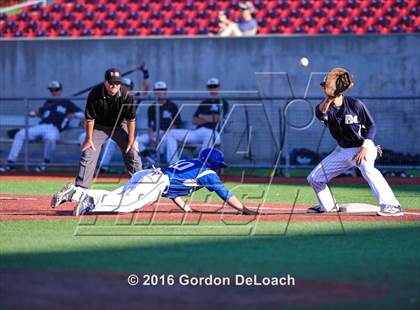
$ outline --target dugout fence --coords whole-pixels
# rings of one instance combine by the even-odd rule
[[[309,169],[335,148],[335,143],[328,131],[314,116],[314,108],[323,99],[319,97],[296,98],[276,96],[259,96],[259,92],[223,92],[221,97],[228,101],[229,107],[219,125],[221,140],[219,147],[223,150],[231,167],[244,168],[261,168],[274,169],[278,174],[289,176],[292,169]],[[377,160],[377,167],[389,169],[411,169],[420,170],[420,96],[398,97],[374,97],[354,96],[363,99],[377,124],[377,132],[375,143],[380,144],[384,151],[384,156]],[[40,119],[28,117],[28,113],[42,105],[47,98],[41,97],[0,98],[0,164],[6,164],[7,158],[13,139],[11,134],[13,129],[28,128],[37,124]],[[80,154],[80,136],[85,129],[79,125],[81,119],[73,119],[68,130],[63,131],[58,142],[54,158],[50,165],[60,167],[77,167]],[[168,98],[177,104],[182,121],[183,128],[194,130],[191,120],[200,102],[209,98],[205,92],[169,92]],[[43,157],[43,143],[39,141],[30,141],[26,139],[16,165],[28,170],[39,164]],[[139,133],[146,133],[147,121],[147,109],[156,102],[156,98],[147,97],[139,103],[137,120]],[[197,152],[198,145],[191,148],[180,146],[180,150],[184,150],[184,156],[191,157]],[[122,167],[123,163],[118,150],[112,159],[111,166]],[[69,99],[84,110],[86,98],[73,97]],[[158,165],[166,165],[163,161]]]

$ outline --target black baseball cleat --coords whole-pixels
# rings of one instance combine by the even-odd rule
[[[245,207],[243,207],[241,211],[240,209],[240,215],[258,215],[259,213],[257,211],[251,210]]]
[[[13,172],[17,169],[14,168],[14,166],[8,165],[9,166],[4,166],[0,167],[0,172]]]
[[[14,164],[14,162],[9,160],[7,161],[7,165],[3,166],[0,166],[0,172],[14,172],[16,170]]]
[[[35,171],[39,173],[44,172],[47,170],[46,166],[44,165],[39,165],[41,166],[37,166],[35,169]]]
[[[54,194],[51,200],[51,208],[55,208],[59,206],[61,204],[67,201],[71,201],[71,199],[76,190],[74,184],[72,183],[68,183],[56,194]]]

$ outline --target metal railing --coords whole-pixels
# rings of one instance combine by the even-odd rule
[[[282,174],[288,175],[291,169],[310,168],[314,166],[313,160],[308,164],[309,158],[304,158],[298,163],[290,156],[302,149],[312,152],[321,158],[333,149],[336,144],[322,125],[314,116],[314,107],[324,98],[320,97],[299,98],[276,96],[259,96],[258,92],[240,93],[224,93],[219,97],[229,101],[229,109],[220,124],[223,150],[231,167],[283,169]],[[377,96],[355,96],[365,102],[377,123],[378,131],[375,142],[381,144],[387,157],[376,162],[379,168],[399,169],[420,169],[419,161],[420,146],[418,142],[420,118],[420,96],[381,97]],[[27,116],[29,111],[33,110],[42,104],[46,97],[21,97],[7,98],[0,98],[0,161],[5,164],[12,139],[6,137],[7,130],[16,127],[25,128],[26,137],[28,137],[28,129],[35,122]],[[210,97],[201,92],[172,92],[166,97],[177,103],[184,124],[190,122],[199,103]],[[77,166],[80,150],[76,137],[83,129],[63,133],[63,139],[68,139],[75,143],[61,143],[61,150],[51,165],[64,167]],[[28,170],[31,166],[39,164],[39,142],[36,150],[32,147],[34,144],[25,139],[22,155],[17,164],[23,166]],[[138,109],[138,127],[141,132],[146,129],[146,109],[156,101],[152,98],[142,99]],[[87,98],[71,97],[70,99],[83,109]],[[122,161],[114,161],[112,166],[123,166]],[[389,158],[390,151],[395,154],[395,158]],[[195,127],[190,123],[189,129]],[[402,154],[399,162],[398,154]],[[15,121],[19,118],[20,122]]]

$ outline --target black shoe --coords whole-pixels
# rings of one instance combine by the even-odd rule
[[[11,165],[6,165],[8,166],[4,166],[0,167],[0,172],[12,172],[16,171],[15,167]]]
[[[50,160],[48,159],[44,159],[44,162],[42,163],[37,167],[35,169],[36,172],[44,172],[46,171],[49,164],[50,164]]]
[[[101,167],[99,172],[102,174],[109,173],[109,169],[105,167]]]
[[[45,172],[47,169],[46,165],[42,164],[42,165],[36,167],[35,170],[37,172],[42,173],[40,172]]]

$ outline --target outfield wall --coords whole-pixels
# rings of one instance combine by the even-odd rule
[[[250,38],[218,38],[214,37],[180,38],[75,39],[45,40],[0,40],[0,69],[2,73],[0,80],[1,96],[47,96],[46,85],[51,79],[62,80],[68,95],[100,81],[106,68],[113,66],[125,71],[137,66],[144,61],[148,64],[153,80],[165,80],[171,89],[182,90],[199,90],[204,88],[207,78],[213,76],[219,77],[225,90],[256,90],[258,81],[273,95],[291,95],[288,87],[271,82],[266,75],[256,77],[255,72],[287,72],[297,95],[303,95],[305,90],[310,72],[324,72],[335,66],[343,66],[349,69],[356,79],[354,94],[371,96],[378,95],[390,96],[420,94],[420,58],[418,52],[420,48],[420,34],[408,34],[404,35],[327,36],[262,36]],[[303,68],[298,65],[298,59],[305,55],[310,61],[309,67]],[[308,94],[313,95],[321,94],[316,83],[310,87]],[[139,86],[140,74],[131,75]]]
[[[50,80],[57,79],[63,82],[66,96],[101,81],[106,68],[114,66],[124,71],[131,69],[145,61],[150,69],[152,81],[163,80],[167,82],[170,89],[180,91],[205,91],[205,81],[214,75],[220,79],[224,91],[259,91],[260,96],[322,96],[319,84],[325,72],[335,66],[347,67],[354,76],[355,86],[349,93],[356,96],[412,96],[420,94],[420,58],[418,54],[420,47],[420,35],[416,34],[401,35],[331,36],[262,36],[250,38],[219,38],[213,37],[175,38],[127,38],[123,39],[105,38],[96,39],[22,40],[0,40],[0,69],[2,73],[0,79],[1,97],[26,96],[48,96],[46,86]],[[420,132],[420,100],[390,101],[369,100],[368,105],[380,128],[377,141],[386,147],[401,152],[420,153],[420,146],[416,142]],[[265,162],[272,159],[275,149],[267,123],[272,125],[275,138],[279,137],[278,109],[286,102],[259,101],[252,111],[250,120],[253,127],[253,145],[256,162]],[[307,131],[290,130],[287,141],[290,148],[305,147],[325,152],[333,148],[334,142],[326,135],[320,140],[322,129],[318,123],[314,123]],[[234,156],[239,136],[244,130],[244,112],[240,102],[231,102],[239,105],[231,117],[224,143],[228,156],[240,162],[243,155]],[[309,57],[310,65],[304,69],[298,63],[301,56]],[[305,107],[295,107],[298,117],[307,118]],[[142,81],[140,73],[130,75],[138,87]],[[188,120],[193,111],[186,111],[184,119]],[[266,115],[271,119],[268,123]]]

